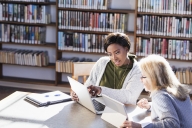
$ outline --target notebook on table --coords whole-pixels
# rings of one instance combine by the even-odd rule
[[[102,99],[102,97],[94,98],[91,97],[88,91],[87,86],[84,85],[68,76],[67,78],[68,78],[70,85],[72,89],[77,95],[79,99],[78,103],[85,107],[91,111],[96,114],[102,114],[103,111],[105,107],[104,103]]]
[[[69,101],[71,101],[71,96],[68,95],[60,91],[55,91],[51,92],[43,93],[39,94],[35,93],[29,94],[29,95],[25,97],[25,101],[26,100],[33,103],[34,104],[40,107],[43,106],[45,106],[58,103]]]

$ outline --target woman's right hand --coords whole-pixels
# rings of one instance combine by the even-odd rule
[[[143,109],[143,108],[146,109],[150,109],[151,106],[150,105],[147,99],[144,98],[142,99],[141,100],[137,102],[137,106],[138,106]]]
[[[74,101],[79,101],[79,99],[75,92],[72,90],[71,91],[70,96],[71,94],[71,99]]]

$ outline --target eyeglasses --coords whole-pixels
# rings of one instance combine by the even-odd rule
[[[143,76],[142,75],[141,80],[146,78],[148,78]]]

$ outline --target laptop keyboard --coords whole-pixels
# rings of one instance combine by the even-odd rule
[[[105,105],[104,105],[96,100],[94,99],[92,99],[92,101],[96,110],[99,111],[104,111]]]

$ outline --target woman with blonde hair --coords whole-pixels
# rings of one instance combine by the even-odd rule
[[[188,92],[188,90],[179,82],[171,68],[171,67],[167,61],[162,57],[158,55],[149,55],[149,56],[140,60],[140,62],[139,66],[141,70],[142,75],[141,80],[144,85],[146,91],[148,91],[151,93],[150,96],[152,100],[152,104],[150,105],[146,99],[141,99],[137,104],[139,107],[151,110],[151,117],[153,122],[146,126],[144,127],[147,128],[192,128],[192,105]],[[133,128],[138,128],[142,127],[141,124],[136,123],[131,121],[125,121],[123,125],[120,127]]]

